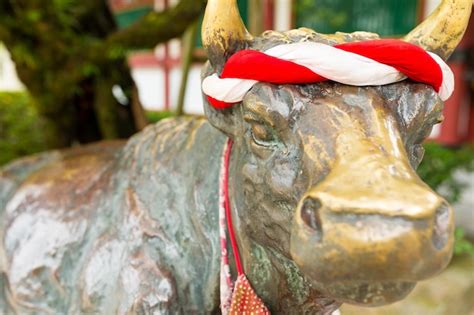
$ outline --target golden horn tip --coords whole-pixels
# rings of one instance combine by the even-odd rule
[[[474,2],[474,0],[443,0],[428,18],[407,35],[404,38],[405,41],[413,43],[420,46],[429,51],[433,52],[446,59],[451,55],[461,40],[467,27]]]
[[[207,50],[211,63],[215,64],[221,62],[244,46],[247,41],[252,39],[244,24],[240,15],[236,0],[208,0],[202,27],[202,31],[203,47]]]

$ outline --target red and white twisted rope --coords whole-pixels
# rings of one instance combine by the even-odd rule
[[[320,43],[306,42],[278,45],[263,52],[252,50],[243,50],[236,53],[227,61],[220,76],[214,74],[205,78],[202,85],[203,91],[208,97],[212,105],[217,108],[225,108],[242,101],[246,93],[258,82],[265,82],[277,84],[303,84],[319,82],[329,80],[355,86],[378,86],[398,82],[407,78],[419,82],[431,85],[443,101],[452,94],[454,87],[454,77],[450,68],[440,57],[417,46],[400,40],[391,39],[346,43],[333,46]]]

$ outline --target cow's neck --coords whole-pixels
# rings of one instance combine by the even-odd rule
[[[319,292],[312,288],[309,282],[302,274],[298,268],[287,254],[282,253],[281,249],[257,241],[249,237],[252,233],[247,228],[247,221],[253,219],[242,217],[241,213],[249,213],[248,208],[253,214],[264,213],[263,205],[257,202],[252,198],[247,200],[242,194],[243,184],[239,176],[242,172],[242,166],[238,156],[242,156],[238,144],[234,149],[230,164],[229,194],[231,200],[232,216],[234,220],[234,227],[245,272],[256,292],[274,314],[304,313],[319,314],[329,314],[340,305],[334,301],[325,297]],[[234,267],[234,275],[236,275]]]
[[[141,133],[131,139],[124,150],[124,155],[121,159],[126,173],[130,175],[129,189],[141,211],[138,216],[145,219],[140,227],[144,231],[140,235],[140,250],[147,259],[153,260],[163,276],[172,286],[168,300],[164,300],[161,310],[167,310],[171,313],[215,313],[219,308],[219,265],[220,250],[218,220],[218,189],[220,154],[227,138],[203,119],[185,117],[171,120],[166,120],[147,128]],[[146,281],[152,281],[151,288],[158,280],[145,277],[143,287],[146,287]],[[134,211],[126,214],[132,216]],[[128,232],[125,237],[130,237]]]

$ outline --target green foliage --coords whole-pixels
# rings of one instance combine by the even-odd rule
[[[393,36],[407,33],[416,25],[417,9],[417,1],[409,0],[387,0],[383,1],[379,0],[299,0],[294,4],[295,11],[296,23],[298,27],[302,26],[311,28],[322,33],[334,33],[338,31],[346,32],[363,31],[368,31],[377,33],[383,36]]]
[[[425,145],[425,156],[423,161],[418,168],[418,172],[421,178],[432,188],[440,193],[451,203],[458,201],[461,194],[465,187],[465,184],[459,181],[453,176],[456,171],[461,170],[472,172],[474,171],[474,146],[467,146],[457,149],[453,149],[445,147],[433,143],[429,143]],[[474,245],[470,241],[466,239],[465,234],[463,229],[458,227],[455,231],[454,255],[464,255],[462,254],[474,255]]]
[[[31,102],[30,97],[25,93],[12,93],[0,92],[0,166],[16,158],[41,151],[45,149],[44,140],[44,127],[41,122],[35,109]]]
[[[456,228],[455,233],[454,254],[455,255],[465,255],[465,254],[469,255],[474,256],[474,244],[468,240],[466,239],[464,230],[461,228]]]
[[[155,123],[163,119],[175,116],[175,113],[171,111],[146,111],[145,115],[146,115],[147,120],[151,123]]]
[[[445,147],[432,143],[427,143],[425,146],[425,156],[417,171],[421,178],[433,189],[442,193],[447,200],[452,203],[458,201],[459,197],[465,185],[457,180],[453,175],[456,170],[464,170],[470,172],[474,172],[474,147],[470,146],[466,146],[458,149],[453,149]]]

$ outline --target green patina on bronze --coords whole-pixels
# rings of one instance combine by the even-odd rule
[[[236,233],[245,269],[255,290],[274,314],[329,314],[343,302],[372,306],[390,303],[404,298],[417,282],[441,271],[450,260],[452,249],[452,212],[446,202],[427,187],[413,172],[423,157],[422,142],[441,118],[442,103],[431,87],[406,81],[381,87],[352,87],[330,82],[297,86],[259,83],[249,92],[242,103],[221,112],[205,104],[206,118],[182,118],[168,119],[149,127],[125,143],[107,143],[44,154],[14,162],[0,170],[0,313],[139,314],[158,312],[165,314],[200,314],[219,313],[220,248],[218,226],[218,190],[221,154],[228,135],[234,139],[234,145],[229,168],[230,197]],[[330,44],[377,38],[377,34],[365,33],[322,35],[305,28],[282,33],[271,31],[253,39],[240,23],[234,0],[210,1],[203,26],[203,40],[211,61],[202,72],[204,76],[221,68],[226,58],[243,47],[263,50],[282,43],[312,41]],[[466,0],[442,2],[442,6],[465,9]],[[420,45],[431,42],[416,35]],[[459,27],[452,36],[462,34]],[[457,40],[450,40],[449,50]]]

